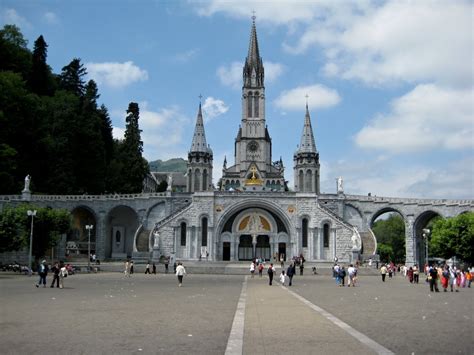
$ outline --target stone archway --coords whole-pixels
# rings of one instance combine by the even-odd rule
[[[426,240],[424,236],[423,230],[430,226],[429,225],[430,221],[437,217],[441,217],[441,214],[432,210],[430,210],[422,213],[415,219],[413,227],[413,255],[414,263],[420,265],[424,265],[427,261],[426,259],[427,255]],[[430,233],[425,234],[426,238],[430,238]],[[433,255],[430,257],[435,257],[438,255]],[[428,258],[429,256],[429,252],[428,250]]]
[[[107,235],[106,242],[105,254],[107,258],[120,259],[124,259],[132,256],[134,239],[136,233],[139,226],[138,215],[133,209],[127,206],[116,206],[108,214],[106,231]]]
[[[65,250],[65,255],[67,261],[75,258],[87,259],[89,256],[89,247],[91,254],[96,254],[96,241],[97,219],[94,213],[89,207],[79,206],[72,210],[71,214],[72,216],[72,226],[71,230],[67,235]],[[86,225],[92,225],[93,227],[90,231],[90,247],[89,244],[89,230],[86,229]]]

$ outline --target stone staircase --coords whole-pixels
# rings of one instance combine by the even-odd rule
[[[139,233],[136,240],[136,247],[138,252],[148,252],[149,250],[149,236],[151,232],[152,231],[142,228]]]

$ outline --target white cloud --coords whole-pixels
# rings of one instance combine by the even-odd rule
[[[124,138],[125,129],[120,127],[114,126],[113,125],[113,129],[112,133],[114,138],[119,140],[123,140]]]
[[[188,62],[196,57],[199,53],[199,49],[192,49],[176,54],[174,58],[178,61],[182,63],[184,63]]]
[[[300,110],[304,109],[306,102],[306,95],[308,95],[308,103],[311,108],[325,108],[337,105],[341,99],[337,91],[318,84],[308,86],[301,86],[287,91],[283,91],[275,101],[276,106],[283,109],[296,110]]]
[[[44,12],[43,18],[44,22],[45,22],[51,25],[58,24],[59,22],[59,20],[57,16],[54,12],[49,11],[45,13]]]
[[[446,149],[450,150],[465,149],[472,149],[474,145],[473,108],[472,103],[473,93],[472,89],[447,89],[431,84],[427,85],[420,85],[405,95],[394,100],[391,105],[391,113],[377,116],[356,134],[355,141],[358,146],[363,148],[378,149],[394,153],[415,151],[431,149]]]
[[[3,10],[1,16],[2,19],[5,24],[12,24],[17,25],[20,29],[27,28],[31,28],[32,26],[30,22],[24,17],[19,14],[15,9],[9,8]]]
[[[284,65],[283,65],[279,63],[267,62],[266,61],[262,64],[264,64],[265,75],[265,79],[264,79],[266,83],[271,83],[276,81],[283,73],[285,69]]]
[[[239,62],[233,62],[228,66],[220,66],[217,70],[217,74],[222,84],[236,89],[240,88],[242,85],[242,73],[243,63]]]
[[[115,62],[93,63],[86,63],[86,67],[88,72],[88,76],[99,84],[103,84],[112,88],[121,88],[129,85],[135,82],[142,81],[146,81],[148,78],[148,74],[146,70],[141,69],[131,61],[129,61],[122,63]]]
[[[226,106],[224,101],[217,99],[212,98],[214,97],[207,97],[203,105],[202,104],[203,116],[205,121],[208,121],[223,114],[227,112],[229,108],[230,107]]]

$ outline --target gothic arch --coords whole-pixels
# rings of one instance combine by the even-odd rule
[[[383,214],[391,212],[394,212],[400,215],[405,222],[406,222],[406,215],[400,210],[396,208],[390,207],[384,207],[371,214],[369,222],[369,227],[372,228],[374,223],[377,218]]]
[[[135,239],[135,235],[140,225],[137,212],[131,207],[123,205],[118,205],[111,209],[107,215],[106,238],[106,243],[105,254],[107,258],[118,258],[131,257],[134,250]],[[148,250],[149,239],[145,237],[143,241],[145,250]],[[116,237],[118,231],[121,236],[120,242],[117,242]],[[137,247],[142,248],[138,244]]]

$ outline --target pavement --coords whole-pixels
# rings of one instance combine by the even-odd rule
[[[473,320],[474,306],[473,289],[463,289],[458,293],[430,293],[426,284],[411,285],[399,275],[383,284],[378,276],[360,276],[356,288],[337,287],[330,276],[322,275],[295,276],[293,287],[281,286],[276,279],[270,287],[267,276],[221,275],[187,274],[182,287],[178,287],[176,277],[171,274],[148,275],[136,274],[129,278],[120,273],[76,274],[65,279],[65,289],[35,287],[36,277],[23,276],[0,273],[0,354],[62,353],[77,354],[169,354],[319,354],[473,354]]]

